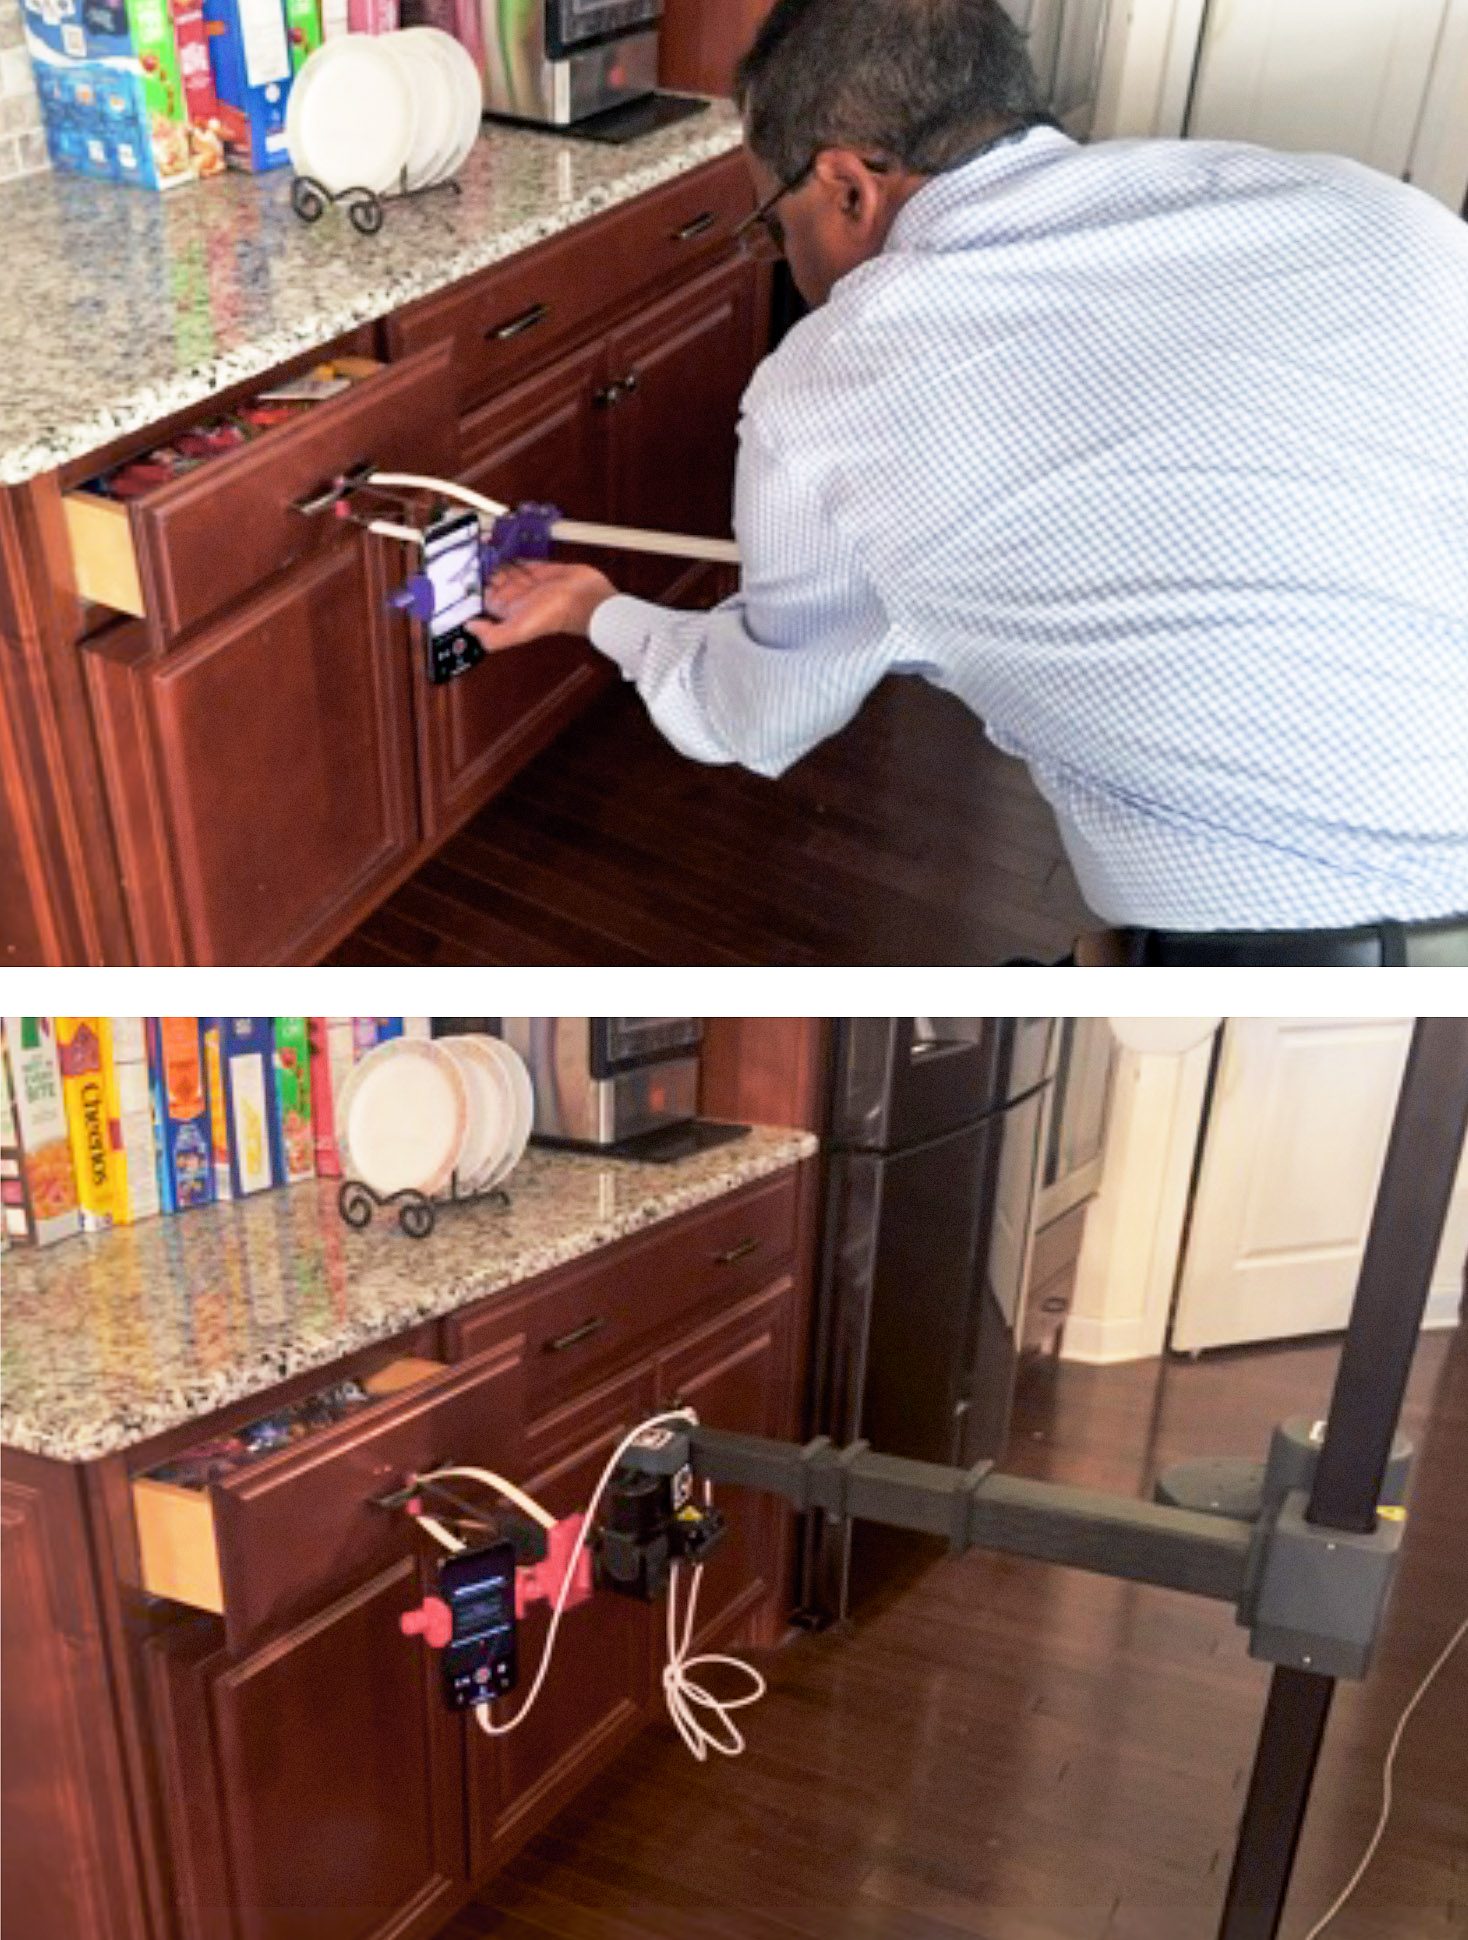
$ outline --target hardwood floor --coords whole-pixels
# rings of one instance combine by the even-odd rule
[[[1020,765],[995,752],[961,704],[915,680],[892,680],[875,696],[856,724],[775,784],[736,769],[710,769],[684,760],[655,732],[634,692],[623,686],[609,692],[332,955],[335,964],[814,964],[963,964],[1064,956],[1088,917],[1061,847],[1053,817]]]
[[[974,1555],[939,1564],[842,1635],[801,1637],[765,1661],[773,1692],[747,1720],[750,1749],[744,1758],[696,1768],[666,1726],[642,1738],[449,1929],[445,1940],[684,1940],[828,1940],[1211,1940],[1268,1677],[1223,1606],[1035,1564]],[[1405,1422],[1420,1451],[1402,1570],[1377,1666],[1367,1684],[1340,1686],[1284,1934],[1298,1940],[1350,1874],[1376,1816],[1384,1747],[1404,1703],[1468,1606],[1468,1336],[1424,1339]],[[1142,1491],[1164,1463],[1190,1453],[1261,1452],[1277,1419],[1324,1406],[1336,1355],[1330,1344],[1228,1354],[1192,1364],[1030,1370],[1007,1467],[1100,1488]],[[1468,1646],[1448,1666],[1411,1724],[1399,1759],[1395,1816],[1376,1862],[1328,1940],[1448,1940],[1468,1933]]]

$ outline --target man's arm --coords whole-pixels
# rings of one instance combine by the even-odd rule
[[[491,620],[472,629],[491,651],[563,631],[584,632],[635,683],[660,731],[688,757],[712,764],[738,763],[764,775],[777,775],[849,722],[892,665],[887,615],[857,559],[792,463],[777,454],[748,418],[742,428],[735,521],[745,562],[741,594],[710,613],[685,613],[618,594],[603,576],[583,567],[542,566],[513,569],[491,590]]]

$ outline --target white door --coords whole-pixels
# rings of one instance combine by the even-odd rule
[[[1411,1036],[1411,1019],[1268,1020],[1231,1021],[1225,1032],[1171,1335],[1173,1348],[1189,1351],[1338,1330],[1346,1326]],[[1449,1321],[1456,1315],[1468,1232],[1468,1167],[1465,1161],[1434,1286],[1430,1319]]]
[[[1282,149],[1344,153],[1400,178],[1408,172],[1448,20],[1450,0],[1250,0],[1212,0],[1207,9],[1187,132],[1194,136],[1244,140]]]

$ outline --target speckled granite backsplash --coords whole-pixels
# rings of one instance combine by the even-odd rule
[[[29,56],[24,44],[19,0],[0,0],[0,183],[49,168],[49,163]]]
[[[428,1240],[413,1242],[382,1217],[358,1235],[338,1217],[335,1182],[319,1182],[64,1243],[46,1253],[6,1253],[0,1302],[0,1442],[62,1460],[88,1460],[116,1451],[399,1333],[788,1166],[816,1150],[806,1133],[761,1129],[738,1142],[671,1166],[648,1166],[532,1150],[510,1180],[510,1209],[475,1206],[448,1210]]]
[[[17,483],[159,420],[531,246],[740,146],[742,128],[732,104],[717,103],[689,120],[622,147],[503,127],[486,130],[461,174],[462,194],[435,193],[391,205],[381,234],[363,238],[337,209],[310,227],[291,212],[289,171],[227,176],[158,194],[57,173],[0,188],[0,232],[6,257],[0,297],[0,485]]]

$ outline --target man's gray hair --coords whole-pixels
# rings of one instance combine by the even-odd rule
[[[752,150],[784,183],[795,180],[821,149],[839,145],[886,157],[917,173],[930,174],[958,165],[989,137],[1045,112],[1022,33],[997,0],[778,0],[738,70],[736,90]]]

